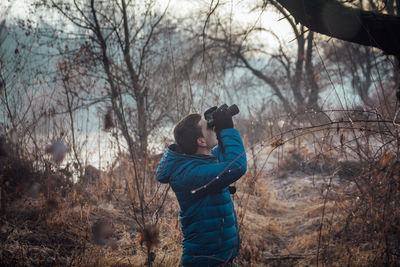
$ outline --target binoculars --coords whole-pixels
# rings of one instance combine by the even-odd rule
[[[205,119],[207,122],[207,127],[211,128],[215,126],[214,117],[215,112],[218,110],[227,109],[227,110],[231,116],[233,116],[239,113],[239,109],[237,105],[235,104],[232,105],[228,107],[227,104],[223,104],[223,105],[211,112],[206,115],[205,114]]]

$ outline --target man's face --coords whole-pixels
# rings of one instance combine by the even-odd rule
[[[199,139],[203,139],[200,143],[200,145],[198,141],[198,145],[206,148],[211,149],[217,145],[218,143],[216,133],[212,128],[208,128],[207,126],[207,122],[206,120],[202,118],[199,122],[199,127],[200,125],[203,135],[203,137]]]

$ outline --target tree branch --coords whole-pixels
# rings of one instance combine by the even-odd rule
[[[277,0],[283,7],[289,11],[296,21],[309,28],[310,30],[336,38],[347,41],[367,46],[375,47],[380,49],[385,53],[400,58],[400,16],[394,16],[348,7],[334,0]]]
[[[292,112],[292,111],[289,104],[287,100],[282,94],[280,90],[276,84],[273,80],[266,76],[260,71],[253,68],[240,52],[237,52],[236,55],[244,64],[254,75],[262,80],[269,85],[270,85],[273,90],[277,96],[282,102],[286,111],[289,113]]]

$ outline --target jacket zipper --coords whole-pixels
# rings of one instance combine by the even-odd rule
[[[222,218],[220,231],[219,235],[218,248],[220,249],[222,244],[220,243],[222,243],[222,239],[224,224],[224,218]]]

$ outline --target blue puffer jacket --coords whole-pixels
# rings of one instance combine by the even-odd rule
[[[157,179],[161,182],[170,184],[177,197],[180,207],[180,218],[183,235],[183,249],[182,260],[183,266],[211,266],[224,263],[236,257],[240,244],[237,219],[234,205],[227,186],[240,178],[247,170],[246,156],[241,138],[237,129],[226,129],[221,131],[220,138],[224,148],[222,151],[218,146],[213,149],[212,155],[188,155],[180,153],[179,148],[176,144],[170,145],[161,160],[156,173]]]

